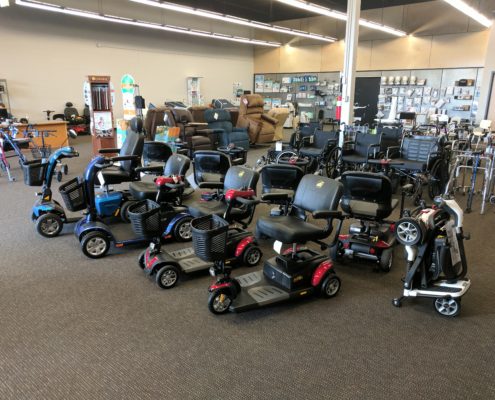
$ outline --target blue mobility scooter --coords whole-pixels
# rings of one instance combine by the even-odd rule
[[[108,196],[98,196],[95,192],[95,181],[98,173],[106,168],[111,168],[115,162],[133,159],[133,156],[124,156],[109,158],[97,156],[88,165],[81,183],[87,209],[86,216],[77,223],[75,229],[75,234],[80,243],[83,253],[90,258],[100,258],[105,256],[109,250],[112,242],[118,247],[133,245],[146,244],[150,242],[150,238],[146,236],[127,232],[117,232],[116,225],[110,226],[101,220],[101,213],[111,207],[116,208],[121,202],[120,196],[115,202],[110,202]],[[174,207],[168,203],[160,204],[167,212],[163,214],[166,221],[166,228],[162,235],[162,239],[174,238],[179,241],[186,241],[191,239],[190,226],[191,217],[187,212],[187,207]],[[163,186],[176,188],[183,185],[179,183],[173,184],[166,181]],[[156,179],[157,185],[161,184],[162,180]],[[129,205],[130,210],[136,203]],[[156,198],[160,198],[160,189]]]
[[[47,162],[41,159],[29,161],[22,163],[25,184],[31,186],[42,186],[42,191],[36,194],[40,197],[33,206],[32,211],[31,218],[35,223],[37,232],[44,237],[51,238],[59,235],[63,228],[64,223],[73,223],[81,218],[69,218],[66,214],[65,210],[59,202],[53,199],[52,194],[51,185],[57,166],[62,159],[69,158],[78,157],[79,153],[72,147],[64,147],[53,152]]]
[[[331,179],[312,175],[305,175],[298,186],[289,215],[262,217],[257,220],[256,236],[272,238],[276,240],[274,248],[280,254],[265,261],[263,269],[233,278],[230,274],[231,270],[225,263],[224,246],[225,224],[213,218],[210,230],[197,224],[196,220],[192,221],[193,239],[197,253],[200,257],[213,261],[212,275],[217,276],[216,280],[209,288],[208,309],[215,314],[222,314],[231,311],[239,312],[293,299],[300,298],[315,294],[328,298],[335,296],[340,290],[341,282],[328,255],[322,254],[302,245],[309,241],[319,244],[323,250],[330,246],[323,242],[333,232],[333,219],[339,219],[338,227],[335,237],[337,237],[342,224],[342,213],[337,209],[342,192],[342,184]],[[310,213],[314,219],[323,219],[327,221],[325,228],[308,222],[306,213]],[[293,245],[281,254],[282,243]],[[196,235],[204,237],[202,241],[196,241]],[[287,198],[287,194],[280,193],[280,199]],[[273,193],[272,200],[276,197]]]

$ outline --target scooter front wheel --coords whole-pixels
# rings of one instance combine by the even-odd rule
[[[81,243],[81,247],[83,252],[87,257],[95,259],[104,257],[109,250],[110,246],[110,241],[104,233],[96,231],[97,232],[91,232],[83,236]]]
[[[229,308],[233,301],[233,297],[229,290],[223,289],[218,289],[211,293],[208,300],[208,307],[211,312],[216,315],[223,314],[229,311]]]

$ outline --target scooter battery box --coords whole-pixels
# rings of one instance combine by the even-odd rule
[[[104,216],[111,216],[115,214],[116,210],[120,207],[122,200],[122,194],[119,192],[112,192],[108,193],[102,193],[97,195],[95,201],[96,208],[99,215]]]
[[[264,263],[264,274],[266,277],[280,286],[287,289],[291,291],[297,287],[297,285],[303,278],[301,274],[291,274],[287,272],[290,268],[288,270],[286,263],[283,261],[286,261],[290,263],[294,261],[290,260],[286,260],[286,257],[280,256],[271,259]]]

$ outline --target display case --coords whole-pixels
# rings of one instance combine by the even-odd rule
[[[0,79],[0,103],[4,104],[8,114],[11,114],[10,100],[8,91],[7,80],[3,79]]]
[[[110,79],[110,76],[105,76],[89,75],[85,87],[85,100],[90,109],[91,129],[93,148],[93,154],[97,155],[100,149],[116,147],[116,135],[114,130],[113,113],[114,94]]]
[[[201,81],[201,77],[187,77],[187,100],[189,106],[197,106],[202,105],[202,99],[200,83]]]

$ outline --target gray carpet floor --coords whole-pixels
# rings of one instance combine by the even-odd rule
[[[58,239],[46,239],[39,236],[29,218],[36,188],[24,186],[17,161],[12,161],[18,181],[10,184],[3,174],[0,181],[0,399],[391,399],[495,399],[495,273],[493,269],[495,209],[490,205],[484,217],[475,212],[466,217],[465,226],[473,237],[466,244],[472,287],[463,300],[461,315],[454,319],[445,319],[436,314],[429,299],[407,301],[400,310],[391,306],[391,299],[400,294],[404,265],[402,248],[396,248],[393,269],[387,274],[373,272],[373,268],[365,264],[336,266],[343,283],[339,296],[329,300],[309,299],[244,313],[213,316],[207,309],[207,288],[212,278],[204,274],[197,274],[169,291],[160,290],[137,266],[138,248],[114,250],[103,260],[90,260],[83,255],[69,226]],[[64,181],[82,172],[90,157],[90,138],[81,136],[74,142],[82,157],[68,161],[70,174]],[[263,244],[265,257],[273,255],[270,241]],[[266,150],[257,149],[250,152],[250,163]],[[266,215],[268,208],[262,204],[256,213]],[[234,274],[246,272],[249,268],[240,268]]]

